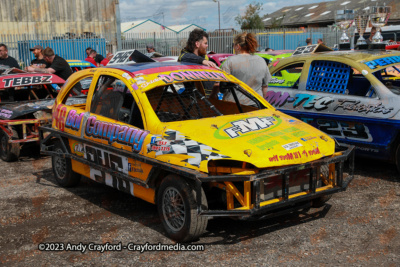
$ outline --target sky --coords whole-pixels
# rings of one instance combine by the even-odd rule
[[[151,19],[164,25],[169,26],[183,24],[195,24],[204,28],[208,31],[212,31],[218,28],[218,3],[211,0],[120,0],[120,7],[121,21],[124,22],[140,20]],[[249,0],[220,0],[220,17],[221,29],[233,28],[238,29],[240,28],[235,21],[236,16],[244,13],[246,6],[257,1]],[[269,14],[286,6],[291,6],[315,3],[326,2],[331,0],[293,0],[287,1],[277,0],[265,1],[258,1],[263,4],[260,15]]]

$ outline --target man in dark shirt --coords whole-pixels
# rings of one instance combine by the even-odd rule
[[[208,39],[208,34],[204,30],[196,28],[189,35],[186,47],[182,50],[177,62],[185,62],[201,64],[207,66],[211,67],[218,68],[216,64],[209,60],[207,55]],[[213,88],[219,87],[219,83],[214,82],[210,81],[204,81],[203,85],[207,98],[211,94],[213,90],[218,90]],[[195,87],[193,83],[185,83],[185,88]]]
[[[3,65],[11,68],[15,67],[14,68],[20,69],[20,67],[18,63],[13,57],[9,56],[8,55],[8,49],[6,45],[4,44],[0,44],[0,65]]]
[[[49,47],[47,47],[43,52],[44,59],[47,63],[49,67],[47,68],[43,68],[29,67],[26,69],[30,72],[42,72],[46,73],[55,74],[65,80],[69,79],[68,78],[72,73],[72,71],[69,65],[66,60],[54,54],[54,51]]]
[[[208,56],[206,55],[207,51],[208,43],[208,34],[203,30],[199,29],[195,29],[189,34],[189,38],[187,42],[186,47],[182,50],[180,55],[178,59],[179,62],[186,62],[202,64],[211,67],[217,68],[216,64],[208,60]]]
[[[36,58],[31,61],[31,65],[32,65],[35,67],[42,67],[42,68],[46,67],[47,64],[46,61],[45,62],[42,52],[43,54],[43,47],[39,45],[37,45],[32,48],[30,48],[30,51],[32,51],[35,57]]]

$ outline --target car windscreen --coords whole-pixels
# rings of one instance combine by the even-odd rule
[[[186,82],[188,83],[169,84],[157,87],[146,92],[149,101],[155,113],[162,122],[180,121],[213,117],[225,115],[243,113],[266,108],[257,98],[244,88],[238,84],[229,82],[221,82],[219,88],[220,93],[217,93],[217,89],[213,90],[213,93],[206,97],[202,82]]]

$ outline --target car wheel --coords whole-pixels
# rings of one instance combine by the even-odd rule
[[[63,187],[71,187],[76,185],[79,183],[81,176],[73,171],[72,169],[71,160],[68,158],[58,155],[53,155],[52,158],[52,167],[55,179],[58,184]],[[54,146],[54,152],[59,153],[65,153],[62,146],[60,142],[56,142]]]
[[[1,142],[0,149],[0,156],[3,161],[9,162],[17,160],[20,154],[20,144],[18,143],[9,143],[9,135],[7,134],[3,131],[1,131],[0,142]],[[18,139],[18,134],[17,132],[13,127],[12,132],[13,132],[12,139]]]
[[[319,208],[325,205],[325,203],[331,199],[332,195],[330,194],[331,195],[327,195],[314,199],[312,203],[312,207],[317,208]],[[329,167],[325,165],[321,166],[321,175],[320,179],[321,179],[322,186],[328,185],[329,169]]]
[[[157,194],[157,206],[159,215],[168,236],[172,239],[178,242],[187,242],[197,239],[205,231],[208,222],[208,218],[197,214],[196,193],[192,184],[180,177],[175,175],[168,175],[162,182]],[[202,207],[207,210],[207,202],[205,194],[202,188]]]

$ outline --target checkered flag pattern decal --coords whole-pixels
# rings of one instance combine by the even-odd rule
[[[165,132],[164,140],[159,137],[151,144],[147,145],[148,152],[156,150],[156,156],[168,154],[179,154],[191,156],[193,158],[189,158],[183,161],[188,163],[194,166],[199,167],[201,162],[205,160],[218,159],[229,158],[231,157],[226,156],[216,153],[220,150],[218,150],[206,145],[190,139],[187,139],[184,135],[177,131],[169,130]],[[154,145],[154,143],[159,144],[161,143],[163,145]]]

